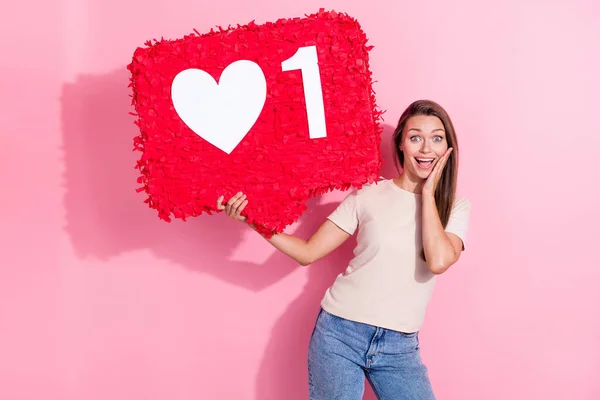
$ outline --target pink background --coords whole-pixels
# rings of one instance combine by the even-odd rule
[[[306,399],[306,348],[322,293],[351,256],[351,241],[324,260],[304,269],[275,251],[257,235],[220,215],[166,225],[141,203],[143,196],[133,193],[137,173],[131,168],[138,154],[130,151],[136,129],[129,114],[127,65],[135,48],[153,37],[177,38],[196,29],[203,32],[218,24],[261,22],[315,12],[320,6],[348,12],[360,21],[375,47],[371,55],[379,104],[387,110],[385,144],[401,111],[416,98],[439,100],[453,116],[461,143],[460,192],[474,203],[468,249],[458,265],[440,278],[421,336],[423,354],[439,399],[600,399],[599,251],[598,173],[600,84],[600,6],[594,0],[560,1],[449,2],[295,1],[168,1],[65,0],[58,2],[17,3],[1,8],[0,133],[2,138],[0,214],[0,400]],[[307,237],[345,194],[334,193],[310,203],[310,209],[290,231]],[[389,163],[383,175],[393,176]]]

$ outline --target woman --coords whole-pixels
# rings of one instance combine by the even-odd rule
[[[470,201],[455,196],[458,164],[457,140],[451,119],[442,107],[431,101],[415,101],[402,115],[393,136],[395,160],[402,168],[398,177],[367,185],[349,194],[308,240],[285,234],[278,234],[268,239],[270,243],[302,265],[308,265],[330,253],[357,231],[357,242],[353,258],[346,269],[325,293],[309,345],[309,387],[311,399],[362,399],[365,375],[379,399],[434,399],[427,369],[421,360],[418,336],[437,276],[457,262],[464,248],[470,213]],[[223,206],[223,196],[217,200],[218,207],[233,218],[246,221],[241,214],[248,202],[244,194],[238,193]]]

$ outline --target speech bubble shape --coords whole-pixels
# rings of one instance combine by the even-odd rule
[[[142,153],[136,165],[140,172],[138,191],[146,193],[146,203],[158,212],[159,218],[170,222],[172,217],[183,219],[216,212],[216,200],[221,194],[227,198],[241,190],[248,195],[249,203],[243,214],[266,236],[282,231],[302,215],[308,199],[333,190],[346,190],[377,181],[383,160],[380,150],[381,128],[379,121],[382,112],[376,105],[368,54],[372,48],[358,22],[346,14],[321,10],[304,18],[283,19],[259,25],[253,22],[242,26],[214,29],[204,34],[195,33],[176,40],[153,40],[136,50],[129,66],[136,120],[141,132],[134,139],[134,148]]]

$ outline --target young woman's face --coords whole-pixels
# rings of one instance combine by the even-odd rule
[[[406,123],[403,133],[403,138],[400,147],[404,155],[404,170],[413,180],[426,179],[429,175],[438,159],[441,158],[448,148],[448,144],[443,124],[440,119],[434,116],[412,116]]]

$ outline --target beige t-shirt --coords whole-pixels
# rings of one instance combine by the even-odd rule
[[[425,262],[419,256],[422,247],[421,224],[421,195],[401,189],[390,179],[367,185],[349,194],[328,218],[347,233],[354,234],[358,227],[357,242],[353,258],[344,272],[339,274],[333,284],[326,292],[321,304],[324,310],[340,317],[384,328],[408,333],[420,330],[425,316],[425,311],[435,285],[436,276],[430,272]],[[446,230],[457,235],[465,242],[469,221],[471,203],[465,197],[457,197]]]

